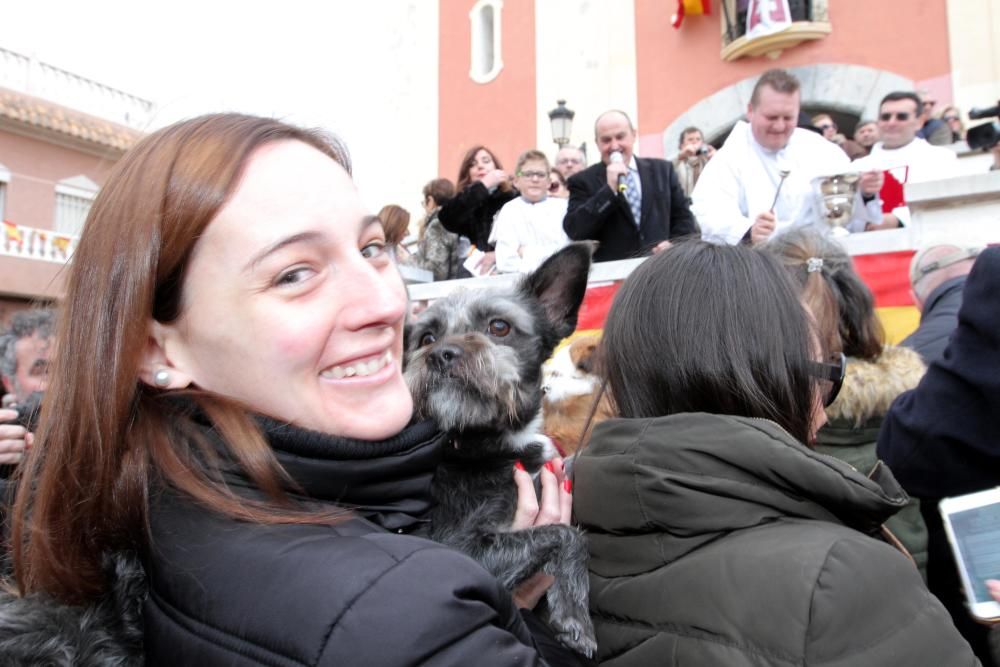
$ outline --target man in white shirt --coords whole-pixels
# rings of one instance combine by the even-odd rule
[[[814,177],[852,171],[850,161],[844,151],[815,132],[797,127],[800,108],[799,81],[785,70],[774,69],[764,73],[755,85],[747,111],[748,122],[738,122],[723,146],[705,168],[692,194],[692,209],[701,227],[703,238],[714,242],[734,244],[744,240],[756,244],[765,241],[773,235],[796,224],[811,224],[819,221],[811,182]],[[852,232],[863,231],[867,223],[879,221],[881,217],[877,201],[866,206],[859,193],[847,229]],[[860,192],[870,196],[878,194],[882,180],[881,174],[875,171],[861,175]]]
[[[545,154],[537,150],[528,150],[518,158],[514,183],[521,196],[506,203],[497,214],[489,240],[495,244],[497,272],[506,273],[517,272],[526,273],[534,270],[548,257],[568,243],[569,239],[563,229],[563,221],[567,208],[566,198],[547,197],[550,180],[550,168]]]
[[[934,146],[917,136],[922,124],[922,104],[920,98],[913,92],[894,92],[885,96],[881,102],[878,123],[881,140],[873,146],[870,154],[851,163],[858,170],[878,170],[885,173],[885,182],[881,192],[884,214],[881,224],[870,224],[871,229],[885,229],[908,225],[911,215],[903,197],[904,184],[949,178],[957,175],[957,156],[951,149]]]

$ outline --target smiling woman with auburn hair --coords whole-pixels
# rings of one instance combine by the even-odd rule
[[[574,663],[529,615],[522,617],[515,606],[532,607],[546,582],[509,594],[477,563],[440,545],[407,534],[424,526],[431,505],[430,484],[445,439],[432,422],[412,422],[412,400],[400,373],[406,293],[378,218],[367,214],[352,182],[346,149],[330,137],[265,118],[223,113],[185,121],[150,134],[118,162],[91,209],[69,276],[57,341],[58,350],[37,444],[28,458],[13,513],[12,542],[16,594],[0,593],[0,662],[7,664],[345,664],[404,665],[420,663],[512,665],[541,664],[540,652]],[[541,499],[523,497],[514,528],[548,522],[567,494],[557,474],[544,473]]]

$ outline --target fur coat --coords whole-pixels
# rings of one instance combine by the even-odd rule
[[[144,664],[142,609],[147,590],[146,576],[138,557],[120,554],[107,560],[111,584],[109,592],[97,602],[86,607],[77,607],[60,604],[43,595],[20,597],[8,590],[0,590],[0,665],[42,665],[58,667],[129,667]]]

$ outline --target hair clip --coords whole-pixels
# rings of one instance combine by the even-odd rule
[[[811,273],[821,271],[824,265],[823,258],[813,257],[808,258],[806,267],[807,269],[807,273]]]

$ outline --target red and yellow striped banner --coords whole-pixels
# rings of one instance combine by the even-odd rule
[[[897,343],[910,334],[919,325],[920,313],[915,306],[910,292],[909,275],[909,264],[915,250],[853,256],[856,270],[872,291],[875,299],[876,311],[884,327],[887,343]],[[600,333],[621,281],[611,284],[588,287],[579,315],[577,329],[571,338]]]

